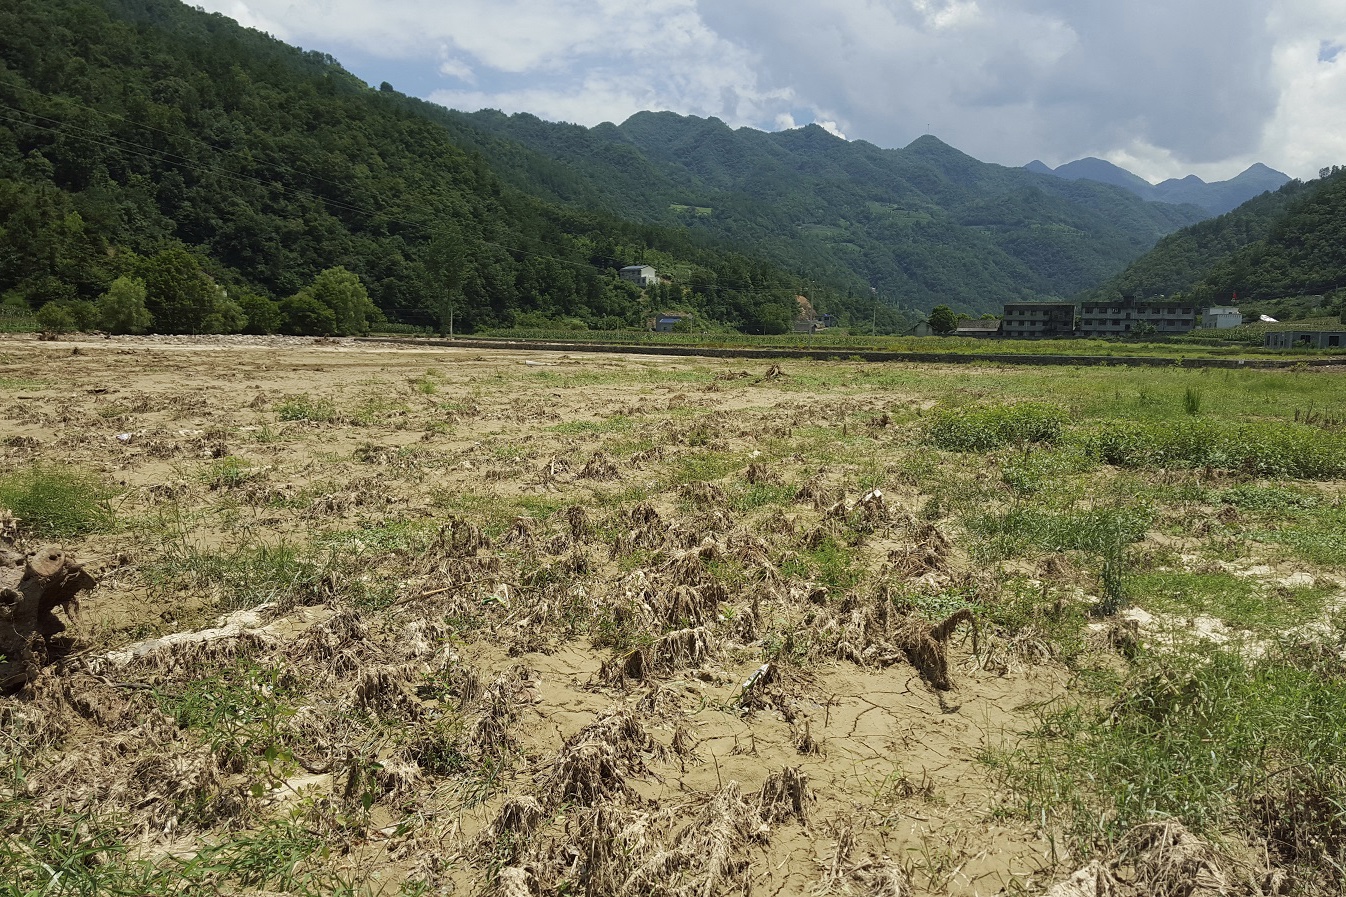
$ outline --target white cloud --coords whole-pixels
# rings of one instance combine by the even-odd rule
[[[1129,0],[1125,3],[1085,4],[1068,0],[429,0],[198,0],[253,26],[341,57],[344,48],[406,68],[411,59],[445,79],[440,90],[421,89],[439,102],[465,109],[492,107],[592,125],[647,109],[720,117],[731,124],[783,129],[810,118],[831,131],[885,146],[902,146],[927,131],[981,159],[1015,165],[1037,157],[1053,165],[1089,154],[1109,158],[1152,180],[1194,172],[1209,180],[1228,177],[1257,160],[1302,177],[1346,158],[1346,132],[1335,126],[1346,105],[1346,5],[1337,0]]]
[[[438,68],[439,74],[470,84],[476,84],[476,76],[471,66],[459,59],[451,57],[442,60]]]
[[[839,128],[836,122],[828,120],[821,120],[816,123],[829,133],[843,140],[847,139],[845,134]]]
[[[249,5],[241,0],[224,0],[224,2],[202,4],[206,9],[220,12],[232,18],[243,26],[267,33],[281,40],[288,40],[289,32],[275,21],[254,11]]]

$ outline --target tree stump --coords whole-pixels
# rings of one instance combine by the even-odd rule
[[[20,686],[35,677],[48,656],[49,639],[65,630],[65,625],[52,613],[58,605],[70,616],[78,612],[78,594],[96,587],[97,582],[84,568],[55,546],[45,546],[30,556],[0,547],[0,689],[8,690]]]

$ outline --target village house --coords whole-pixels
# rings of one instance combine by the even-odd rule
[[[995,338],[1001,336],[1002,321],[994,319],[979,319],[977,320],[965,320],[959,322],[953,334],[955,336],[977,338]]]
[[[1204,309],[1201,315],[1201,328],[1206,329],[1230,329],[1242,325],[1243,316],[1237,308],[1212,306]]]
[[[1272,349],[1311,348],[1322,349],[1346,347],[1346,331],[1320,331],[1284,330],[1267,332],[1264,336],[1264,347]]]
[[[660,312],[653,320],[651,324],[650,329],[656,332],[673,332],[680,323],[690,318],[690,314],[675,312]]]
[[[827,328],[831,315],[818,315],[808,298],[802,295],[796,295],[796,300],[798,311],[795,319],[792,323],[792,333],[812,334]]]
[[[659,279],[656,269],[648,265],[630,265],[620,269],[619,274],[620,278],[643,287],[658,283]]]

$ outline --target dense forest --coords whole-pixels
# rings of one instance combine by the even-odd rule
[[[1291,181],[1276,192],[1262,195],[1234,211],[1171,234],[1121,274],[1088,295],[1102,298],[1127,294],[1142,298],[1182,294],[1202,304],[1250,303],[1299,297],[1327,296],[1346,287],[1346,169],[1335,167],[1321,171],[1320,178],[1309,182]]]
[[[1122,188],[1086,180],[1076,181],[980,162],[928,135],[899,150],[882,149],[862,141],[845,142],[815,125],[776,133],[731,128],[719,120],[642,111],[621,124],[590,127],[546,122],[528,114],[459,113],[405,97],[403,103],[442,123],[461,145],[477,147],[504,181],[555,202],[608,210],[651,223],[680,224],[723,240],[752,245],[780,265],[805,265],[810,271],[852,272],[904,305],[922,309],[945,303],[968,311],[998,311],[1004,301],[1067,297],[1113,276],[1167,233],[1207,217],[1201,208],[1146,202]]]
[[[871,321],[876,309],[868,284],[849,270],[777,265],[688,227],[624,220],[615,208],[547,202],[501,180],[478,150],[456,144],[449,130],[388,89],[373,90],[323,53],[301,51],[226,19],[167,0],[14,0],[0,8],[0,300],[11,313],[45,309],[46,321],[180,332],[361,329],[379,318],[462,329],[551,323],[604,328],[638,325],[650,311],[670,304],[746,330],[774,332],[787,328],[797,312],[795,294],[806,293],[819,311]],[[617,278],[618,267],[650,263],[675,279],[643,291]],[[896,329],[903,319],[888,305],[877,312],[880,328]]]

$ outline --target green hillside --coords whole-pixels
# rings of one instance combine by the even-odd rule
[[[997,310],[1003,301],[1073,295],[1116,274],[1164,235],[1205,216],[1198,208],[1145,202],[1120,188],[1088,181],[1075,181],[982,163],[927,135],[901,150],[885,150],[863,142],[845,142],[816,126],[776,133],[730,128],[718,120],[643,111],[618,126],[606,124],[591,129],[491,111],[468,114],[444,111],[435,114],[459,141],[486,149],[492,140],[506,139],[527,146],[534,155],[488,153],[493,168],[510,183],[560,202],[595,206],[655,223],[680,223],[720,238],[753,245],[779,263],[832,272],[849,271],[906,305],[924,309],[943,302],[972,311]]]
[[[120,276],[145,284],[156,330],[323,328],[315,297],[339,312],[349,275],[338,273],[315,285],[319,273],[340,267],[359,276],[375,306],[393,320],[437,324],[452,311],[461,330],[566,319],[573,326],[612,327],[640,322],[650,309],[672,302],[745,329],[770,332],[789,326],[797,292],[806,292],[820,311],[872,319],[868,285],[851,272],[774,264],[674,223],[623,220],[621,206],[567,193],[563,177],[541,199],[505,182],[487,163],[535,156],[516,144],[460,145],[443,125],[390,90],[372,90],[325,54],[298,50],[233,22],[168,0],[14,0],[0,8],[0,290],[8,309],[35,310],[52,304],[73,318],[93,317],[93,302]],[[647,295],[616,278],[618,266],[651,263],[696,291],[659,285]],[[879,326],[897,327],[901,318],[883,308]],[[125,279],[114,293],[134,295]]]
[[[1132,295],[1143,298],[1181,293],[1203,304],[1229,303],[1237,295],[1240,304],[1329,295],[1346,286],[1346,169],[1333,168],[1316,181],[1288,183],[1278,191],[1255,198],[1236,210],[1169,235],[1120,275],[1089,294],[1093,296]]]

